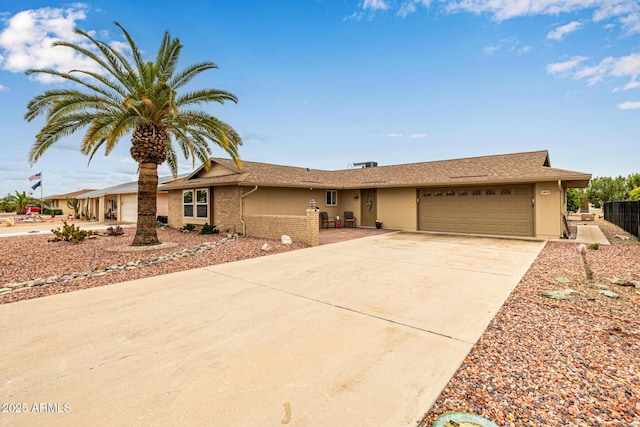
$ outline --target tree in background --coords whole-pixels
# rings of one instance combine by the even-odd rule
[[[28,195],[25,190],[21,193],[16,190],[14,195],[9,194],[3,198],[4,209],[7,209],[7,211],[14,211],[20,215],[25,214],[29,204],[39,205],[40,201]]]
[[[87,40],[77,44],[59,41],[52,45],[69,48],[95,63],[101,71],[73,70],[67,73],[48,69],[31,69],[26,74],[45,73],[73,84],[47,91],[31,100],[25,117],[29,122],[41,115],[46,115],[45,124],[37,135],[28,158],[32,164],[53,144],[79,130],[86,130],[80,151],[91,159],[103,147],[106,156],[110,153],[122,137],[132,132],[130,154],[139,165],[138,180],[138,204],[137,227],[132,246],[159,245],[156,228],[158,174],[157,167],[166,161],[175,178],[178,170],[174,140],[185,158],[199,159],[207,168],[211,153],[210,142],[228,152],[240,170],[241,166],[238,148],[243,142],[232,127],[197,107],[210,102],[223,103],[227,101],[237,102],[237,98],[231,93],[215,89],[198,89],[178,95],[177,91],[202,72],[217,68],[213,62],[196,63],[179,72],[176,69],[182,47],[181,42],[166,31],[154,62],[143,60],[142,53],[128,33],[120,24],[115,23],[123,33],[128,43],[129,57],[112,45],[94,38],[91,34],[78,29],[73,30]]]
[[[640,186],[636,187],[629,193],[629,198],[632,200],[640,200]]]
[[[582,196],[581,192],[577,189],[569,188],[566,193],[567,203],[567,212],[576,212],[580,209],[581,205]]]
[[[627,180],[621,176],[615,178],[607,177],[600,177],[592,178],[586,190],[589,203],[596,208],[602,208],[605,202],[620,200],[627,200],[629,197],[629,190]]]

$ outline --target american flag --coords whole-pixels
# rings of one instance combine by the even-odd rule
[[[36,174],[29,177],[29,181],[40,180],[42,172],[40,172]]]

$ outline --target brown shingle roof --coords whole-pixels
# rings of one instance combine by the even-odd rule
[[[197,173],[191,174],[192,178],[173,181],[162,187],[165,189],[236,184],[240,185],[340,189],[435,186],[440,185],[468,185],[490,183],[553,181],[559,180],[566,181],[577,187],[585,187],[592,175],[584,173],[550,167],[548,151],[539,151],[468,158],[354,169],[327,171],[246,161],[242,171],[222,176],[199,178]],[[216,158],[212,161],[235,171],[233,160]]]

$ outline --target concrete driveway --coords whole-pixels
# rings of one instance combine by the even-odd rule
[[[210,426],[412,426],[427,411],[543,246],[544,242],[398,232],[308,249],[0,306],[0,360],[2,408],[0,425],[54,426],[59,425],[162,426],[169,425]]]

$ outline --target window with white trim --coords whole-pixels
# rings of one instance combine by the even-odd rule
[[[204,219],[208,218],[208,189],[197,189],[196,192],[196,217],[199,218],[204,218]]]
[[[337,201],[337,190],[327,190],[326,193],[326,206],[337,206],[338,202]]]
[[[194,190],[183,190],[183,217],[188,218],[194,218]]]

